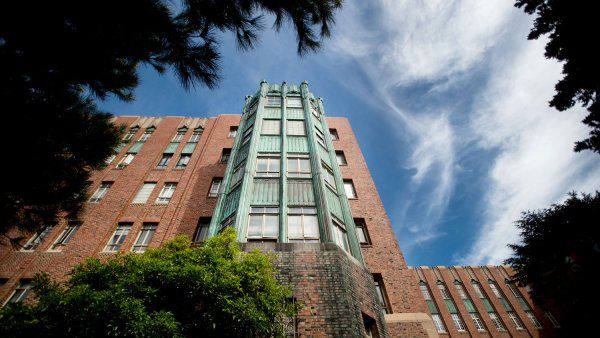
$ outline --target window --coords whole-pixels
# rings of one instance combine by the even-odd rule
[[[432,314],[432,318],[437,331],[437,332],[441,333],[445,333],[446,332],[445,327],[441,318],[439,314]]]
[[[150,243],[155,232],[158,224],[156,223],[143,223],[143,225],[136,241],[132,248],[132,251],[135,252],[141,253],[145,252],[149,244]]]
[[[482,290],[480,284],[474,281],[473,280],[472,284],[471,284],[475,292],[479,298],[486,298],[486,296],[484,295]]]
[[[451,317],[454,324],[457,330],[462,332],[466,330],[465,326],[460,317],[459,314],[455,313],[451,313]]]
[[[346,232],[345,227],[346,226],[342,223],[333,218],[332,217],[334,242],[339,246],[346,251],[350,250],[349,249],[349,246]]]
[[[70,241],[77,231],[81,224],[80,222],[76,221],[69,221],[67,225],[61,234],[57,238],[49,250],[50,251],[61,251],[64,246]]]
[[[354,221],[356,228],[356,233],[360,244],[363,245],[370,245],[371,243],[366,224],[365,220],[361,218],[359,219],[355,218]]]
[[[302,136],[306,135],[304,121],[300,120],[288,120],[287,123],[287,135],[293,135]]]
[[[451,299],[451,297],[449,293],[444,284],[437,284],[438,288],[443,299]]]
[[[381,304],[384,308],[385,313],[389,314],[390,312],[391,314],[391,308],[388,301],[386,292],[382,277],[380,274],[373,274],[375,288],[377,293],[378,298]]]
[[[432,298],[428,288],[426,284],[420,284],[420,289],[423,296],[425,300],[432,300]]]
[[[242,140],[242,145],[244,145],[251,140],[253,128],[248,128],[244,133]]]
[[[244,176],[244,174],[245,164],[243,163],[236,168],[231,176],[231,181],[229,185],[230,189],[234,187],[240,182],[241,182]]]
[[[469,299],[462,285],[460,284],[455,284],[455,287],[457,291],[459,294],[460,298],[464,300],[468,300]]]
[[[154,128],[152,127],[148,128],[147,128],[142,135],[139,140],[140,142],[144,142],[148,140],[154,131]]]
[[[116,168],[119,169],[125,168],[127,166],[132,162],[135,157],[135,154],[133,153],[127,153],[121,160],[117,165]]]
[[[302,101],[300,97],[287,97],[287,107],[294,108],[302,108]]]
[[[508,311],[507,313],[514,325],[517,330],[522,330],[524,329],[521,321],[516,314],[512,311]]]
[[[335,181],[334,176],[332,170],[325,166],[325,164],[323,164],[322,167],[323,170],[322,170],[325,182],[332,188],[335,190]]]
[[[185,169],[187,166],[191,158],[191,155],[189,154],[181,154],[179,159],[177,163],[175,168],[178,169]]]
[[[213,178],[208,195],[208,197],[217,197],[220,191],[221,184],[222,182],[222,178]]]
[[[172,141],[173,142],[180,142],[183,138],[187,132],[187,128],[183,127],[185,128],[179,128],[175,136]]]
[[[221,222],[221,226],[219,232],[220,233],[225,229],[229,227],[234,227],[235,225],[236,220],[235,215],[233,215],[226,218],[226,219]]]
[[[274,154],[269,156],[263,155],[258,155],[257,160],[256,177],[278,177],[280,173],[280,160],[279,155]]]
[[[339,136],[337,130],[338,129],[330,128],[329,130],[332,140],[339,140]]]
[[[228,138],[235,138],[237,134],[238,126],[231,126],[228,134]]]
[[[138,204],[142,204],[146,203],[153,190],[156,185],[156,182],[144,182],[143,186],[140,189],[134,198],[133,202],[131,203]]]
[[[177,183],[172,182],[168,182],[167,184],[166,182],[158,197],[157,198],[156,203],[163,204],[168,204],[171,199],[176,188],[177,184]]]
[[[108,252],[115,252],[119,251],[127,236],[131,228],[132,223],[119,223],[117,228],[103,251]]]
[[[357,197],[356,193],[352,180],[344,180],[344,188],[347,198],[352,199],[356,199]]]
[[[514,296],[516,298],[520,298],[522,297],[516,286],[512,283],[508,282],[506,284],[511,292]]]
[[[491,320],[498,331],[505,331],[504,325],[495,312],[489,312],[489,315]]]
[[[473,321],[475,326],[478,331],[486,331],[485,326],[478,313],[474,312],[471,312],[470,315]]]
[[[503,298],[502,294],[500,292],[497,287],[497,286],[494,282],[490,281],[488,282],[489,286],[491,289],[494,295],[498,298]]]
[[[32,287],[31,280],[27,279],[21,279],[18,285],[9,298],[6,303],[19,303],[25,300],[30,292],[31,292]]]
[[[287,176],[295,178],[311,178],[310,164],[310,160],[307,155],[291,155],[291,153],[287,159]]]
[[[189,142],[194,142],[192,143],[198,142],[203,132],[203,130],[200,126],[199,128],[195,128],[191,137],[190,138]]]
[[[117,155],[115,154],[113,154],[109,156],[104,160],[106,161],[104,161],[106,165],[108,165],[113,162]]]
[[[321,146],[327,150],[327,148],[324,137],[323,133],[319,130],[320,129],[315,128],[315,134],[317,139],[316,140]]]
[[[226,163],[229,161],[231,153],[231,148],[223,148],[220,160],[220,163]]]
[[[54,228],[56,224],[55,223],[51,223],[46,225],[40,231],[33,235],[27,243],[23,246],[21,250],[24,251],[32,251],[36,250],[39,246],[48,236]]]
[[[277,239],[279,232],[279,207],[250,207],[250,216],[248,228],[248,234],[247,236],[248,240],[255,239],[263,239],[268,238],[273,239]]]
[[[281,97],[277,96],[267,96],[267,100],[266,105],[269,106],[273,106],[277,107],[281,106]]]
[[[261,134],[270,135],[279,135],[280,133],[280,120],[270,119],[265,119],[264,121],[263,119]]]
[[[163,154],[162,157],[157,166],[156,169],[166,169],[171,158],[172,158],[172,154]]]
[[[336,151],[336,157],[338,165],[347,165],[347,161],[343,151]]]
[[[288,225],[288,238],[290,242],[319,242],[319,229],[317,217],[317,212],[315,207],[290,207],[288,210],[288,217],[287,221]]]
[[[377,327],[376,322],[373,318],[369,316],[364,313],[362,313],[363,323],[365,329],[366,337],[370,338],[379,337],[379,335]]]
[[[113,182],[102,182],[95,192],[91,197],[89,201],[91,203],[98,203],[106,194],[111,186],[112,186]]]
[[[553,315],[550,311],[545,311],[544,314],[546,318],[550,321],[554,328],[560,328],[560,325],[558,321]]]
[[[211,222],[211,218],[207,217],[201,217],[198,222],[197,228],[194,237],[194,244],[198,244],[207,239],[208,237],[210,224]]]
[[[132,129],[131,127],[127,134],[123,137],[123,141],[128,141],[132,139],[135,134],[136,134],[139,129],[140,128],[134,127]]]
[[[526,315],[532,323],[533,324],[535,328],[539,329],[543,328],[541,324],[535,316],[533,312],[531,311],[525,311]]]

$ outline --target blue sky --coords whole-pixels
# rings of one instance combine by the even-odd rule
[[[572,190],[590,192],[600,188],[600,157],[592,153],[572,153],[573,144],[589,132],[580,122],[586,113],[581,107],[560,113],[548,107],[554,84],[560,77],[561,65],[542,56],[545,40],[531,41],[525,40],[533,21],[508,1],[382,1],[347,2],[338,14],[332,36],[321,51],[301,58],[297,56],[294,34],[289,28],[277,33],[267,29],[263,32],[261,42],[255,50],[243,53],[237,49],[232,35],[220,35],[222,79],[214,91],[201,87],[185,92],[171,74],[161,76],[146,68],[140,69],[141,85],[136,91],[136,102],[127,103],[112,99],[100,103],[100,107],[117,115],[168,115],[209,116],[240,112],[245,95],[254,93],[261,79],[274,83],[297,83],[307,79],[311,91],[324,99],[326,113],[331,116],[346,116],[351,122],[409,265],[498,264],[511,253],[505,245],[519,239],[513,224],[522,211],[542,208],[565,199],[566,193]]]

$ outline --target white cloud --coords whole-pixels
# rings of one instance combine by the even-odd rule
[[[462,264],[497,264],[511,254],[506,244],[518,241],[518,233],[513,223],[520,217],[522,211],[541,209],[566,198],[566,193],[572,190],[592,191],[600,185],[600,169],[593,165],[597,155],[589,153],[573,153],[573,142],[584,137],[588,131],[580,122],[585,113],[580,107],[560,113],[547,105],[554,91],[553,85],[560,77],[561,65],[543,58],[544,41],[528,41],[512,46],[512,53],[505,53],[505,60],[496,64],[492,73],[491,81],[477,107],[478,111],[473,116],[471,127],[481,147],[488,148],[497,148],[500,152],[494,160],[489,176],[489,188],[485,199],[486,211],[481,220],[482,224],[475,244],[467,255],[460,260]]]

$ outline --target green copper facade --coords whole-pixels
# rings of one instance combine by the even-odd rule
[[[210,228],[210,234],[215,235],[227,226],[235,226],[239,242],[259,241],[336,243],[359,261],[363,262],[354,224],[324,112],[322,100],[313,96],[308,89],[306,81],[300,85],[272,84],[262,81],[258,92],[253,96],[246,97],[242,118],[231,153]]]

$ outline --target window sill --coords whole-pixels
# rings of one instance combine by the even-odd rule
[[[366,248],[372,248],[372,244],[360,244],[361,247]]]

